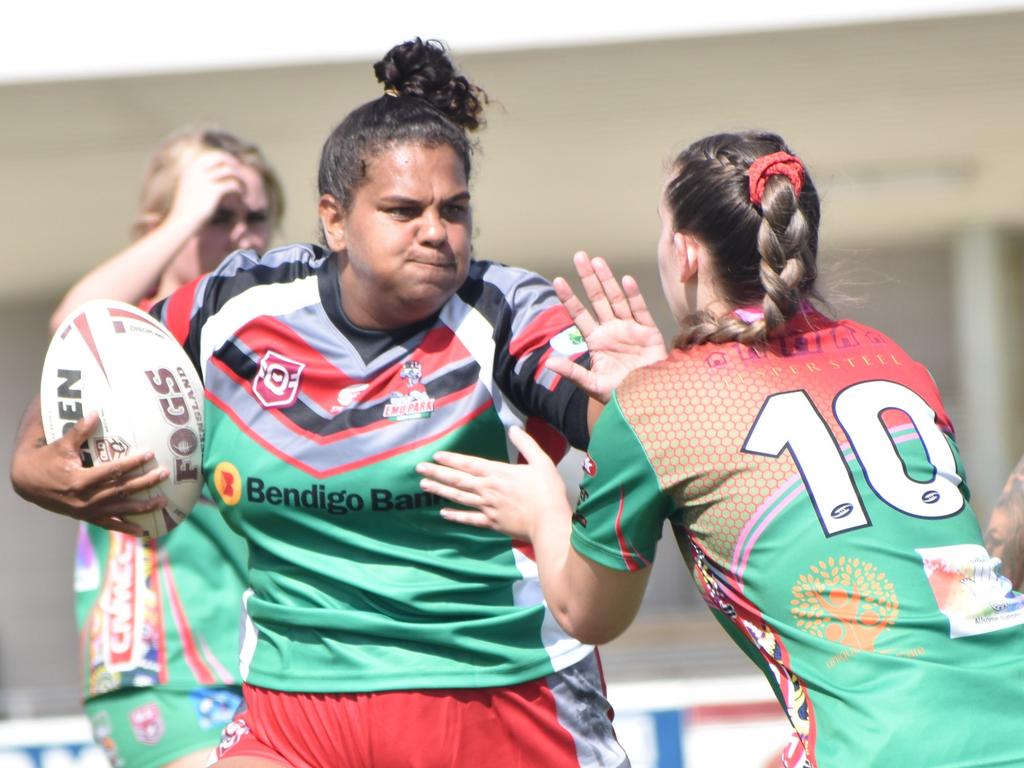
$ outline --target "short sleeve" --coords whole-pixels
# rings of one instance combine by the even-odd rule
[[[674,511],[673,501],[662,490],[656,474],[649,461],[643,446],[620,409],[617,398],[613,397],[595,424],[585,465],[580,500],[573,518],[572,545],[581,554],[610,569],[633,571],[650,565],[653,561],[657,543],[661,536],[664,522]]]

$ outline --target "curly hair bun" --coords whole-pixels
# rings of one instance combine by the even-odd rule
[[[375,76],[384,85],[386,94],[399,97],[408,96],[425,100],[454,123],[468,131],[475,131],[483,125],[483,109],[488,99],[484,91],[457,72],[443,43],[435,40],[424,41],[418,38],[395,46],[374,66]]]

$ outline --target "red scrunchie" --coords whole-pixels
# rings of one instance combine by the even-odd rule
[[[749,196],[752,203],[759,206],[762,201],[767,179],[775,175],[785,175],[790,181],[794,189],[795,196],[799,199],[802,190],[804,173],[804,166],[799,158],[786,152],[781,151],[760,157],[753,162],[748,170],[749,184]]]

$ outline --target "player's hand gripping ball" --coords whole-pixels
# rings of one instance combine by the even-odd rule
[[[81,449],[83,463],[88,466],[118,458],[130,452],[154,451],[154,463],[168,470],[168,478],[153,488],[138,493],[144,498],[165,495],[169,501],[165,507],[149,513],[125,517],[152,537],[163,536],[185,519],[198,499],[202,485],[203,391],[201,380],[186,353],[165,326],[141,310],[123,302],[96,299],[79,307],[61,324],[51,340],[44,363],[41,382],[41,412],[46,439],[51,442],[87,413],[97,411],[100,424]],[[142,471],[155,467],[150,462]]]

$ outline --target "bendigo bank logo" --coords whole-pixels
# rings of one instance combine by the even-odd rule
[[[224,461],[217,465],[213,474],[214,487],[225,505],[234,507],[241,501],[243,494],[249,503],[302,510],[325,512],[332,515],[344,515],[351,512],[372,511],[400,511],[439,507],[442,502],[439,496],[424,492],[400,493],[384,488],[368,488],[365,493],[356,492],[318,482],[310,482],[301,486],[275,485],[257,477],[242,478],[236,466],[230,462]]]
[[[229,506],[235,506],[241,500],[242,486],[242,479],[236,466],[230,462],[222,461],[216,467],[214,471],[214,485],[218,494],[225,504]]]
[[[253,392],[259,401],[266,407],[286,407],[292,405],[297,398],[300,375],[306,365],[290,359],[269,349],[260,360],[259,369],[252,386]]]
[[[873,651],[878,636],[895,622],[899,614],[899,603],[893,584],[872,564],[859,559],[840,556],[812,565],[809,573],[801,575],[792,589],[791,611],[798,627],[812,635],[839,643],[854,651]]]

